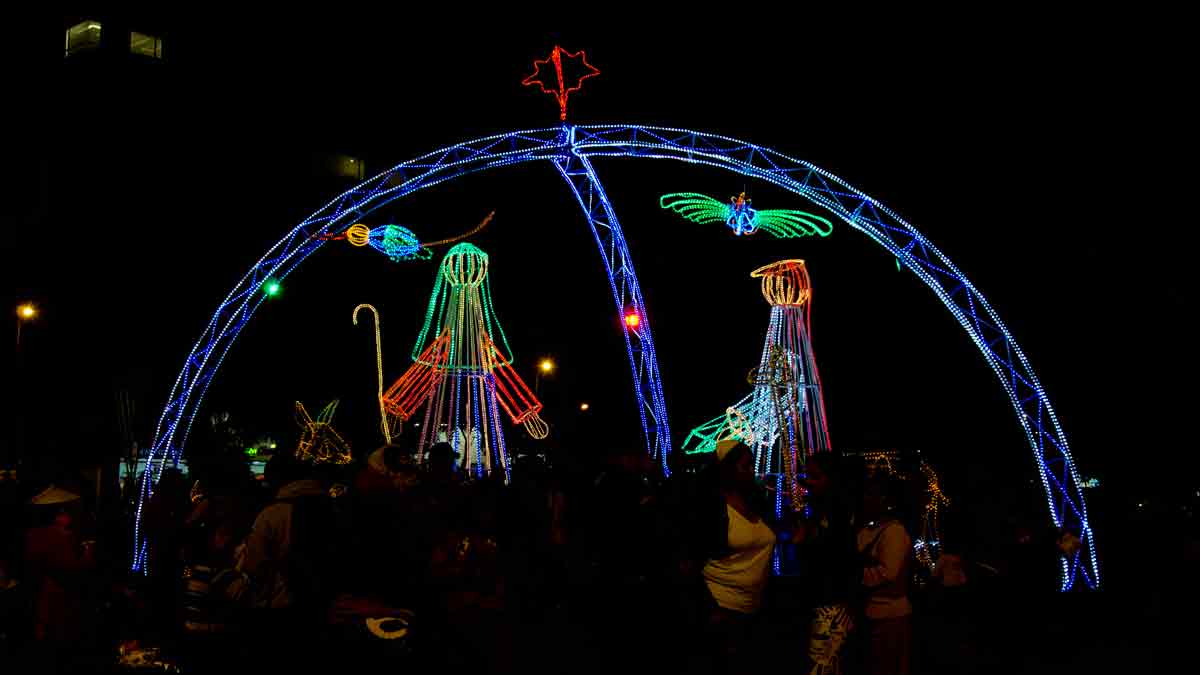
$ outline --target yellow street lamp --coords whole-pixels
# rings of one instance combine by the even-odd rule
[[[552,373],[556,366],[555,362],[549,358],[543,358],[539,363],[535,375],[535,395],[540,395],[540,381],[543,374],[548,375]]]
[[[585,402],[581,404],[579,409],[582,411],[587,411],[591,408],[590,407],[589,403]]]
[[[17,307],[16,346],[18,349],[20,344],[22,324],[33,319],[37,316],[37,308],[31,303],[23,303]]]

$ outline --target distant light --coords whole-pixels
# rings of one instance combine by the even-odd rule
[[[590,405],[588,403],[584,402],[585,403],[581,403],[580,408],[581,411],[586,411],[590,409]]]
[[[624,319],[627,326],[631,328],[637,328],[640,324],[640,316],[635,312],[631,312],[626,314]]]
[[[553,371],[555,365],[552,360],[547,358],[542,360],[539,365],[541,370],[546,373]]]
[[[276,443],[271,443],[269,446],[270,449],[276,449],[277,446]]]
[[[36,308],[31,304],[26,303],[18,307],[18,315],[23,319],[28,319],[33,318],[36,314]]]
[[[279,282],[274,280],[269,280],[264,286],[265,294],[271,297],[277,296],[281,290],[281,286]]]

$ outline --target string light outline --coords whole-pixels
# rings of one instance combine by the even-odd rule
[[[567,117],[567,107],[570,94],[580,91],[585,80],[599,75],[600,71],[587,62],[585,51],[581,50],[573,54],[556,45],[546,59],[534,61],[534,73],[526,77],[522,82],[523,87],[537,85],[542,93],[550,94],[554,96],[560,107],[560,120],[565,122]],[[564,56],[569,59],[580,59],[581,65],[590,71],[582,75],[574,86],[566,86],[562,62]],[[541,66],[553,63],[557,81],[557,89],[547,89],[544,83],[538,77],[542,75]]]
[[[460,243],[451,248],[440,263],[423,325],[411,354],[413,363],[405,373],[380,395],[385,411],[401,420],[409,420],[423,405],[427,408],[426,425],[434,424],[434,433],[422,432],[419,452],[422,457],[437,440],[436,430],[444,421],[451,444],[462,449],[462,465],[478,478],[500,468],[506,481],[511,479],[511,468],[505,455],[503,434],[496,419],[497,409],[505,411],[515,425],[522,425],[534,439],[546,439],[550,428],[540,416],[543,406],[512,366],[511,351],[505,341],[503,352],[491,336],[503,332],[492,305],[489,277],[490,259],[484,251],[471,243]]]
[[[361,304],[356,306],[352,312],[352,324],[358,326],[358,312],[362,309],[367,309],[372,313],[374,320],[374,332],[377,370],[377,401],[379,406],[381,430],[387,445],[392,444],[391,428],[388,422],[383,399],[383,373],[381,343],[381,322],[379,312],[372,304]]]
[[[831,447],[819,375],[811,342],[811,316],[808,312],[813,292],[804,260],[786,259],[757,268],[749,276],[760,279],[760,291],[772,309],[759,363],[746,377],[753,391],[720,416],[693,429],[683,443],[684,452],[690,454],[713,452],[718,442],[727,438],[736,438],[753,450],[755,472],[762,477],[777,477],[780,487],[776,495],[777,516],[782,516],[784,503],[794,514],[804,511],[803,467],[811,453],[828,451]]]
[[[775,237],[784,239],[811,236],[827,237],[832,231],[832,222],[820,216],[800,210],[781,209],[759,210],[752,207],[744,192],[725,203],[698,192],[665,193],[659,200],[660,208],[670,210],[690,221],[702,225],[721,222],[728,226],[737,236],[752,235],[761,229]]]
[[[318,465],[329,464],[344,465],[352,462],[352,454],[349,445],[332,426],[333,417],[340,402],[335,399],[324,407],[316,419],[312,418],[301,401],[295,402],[296,421],[301,430],[301,435],[294,454],[299,460]]]

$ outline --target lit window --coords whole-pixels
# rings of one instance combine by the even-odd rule
[[[66,29],[65,55],[70,55],[82,51],[99,47],[101,39],[101,24],[96,21],[85,21]]]
[[[132,32],[130,36],[130,49],[131,53],[150,57],[160,59],[162,58],[162,42],[161,38],[136,32]]]
[[[362,180],[365,174],[365,166],[363,161],[359,159],[347,156],[336,156],[334,159],[334,171],[337,175],[358,180]]]

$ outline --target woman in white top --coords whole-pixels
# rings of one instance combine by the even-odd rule
[[[706,560],[702,570],[702,576],[715,604],[709,616],[708,627],[719,662],[723,662],[725,672],[751,671],[752,652],[746,647],[750,621],[760,608],[768,579],[772,554],[776,541],[776,534],[764,518],[769,513],[758,497],[750,450],[736,441],[726,440],[716,446],[719,501],[714,501]]]

